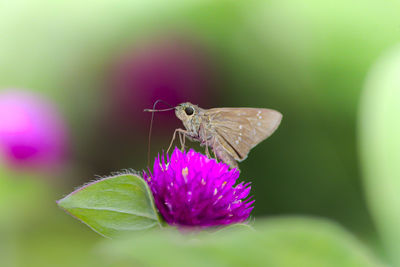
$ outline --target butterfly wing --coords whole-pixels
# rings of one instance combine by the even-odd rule
[[[208,115],[210,126],[217,134],[217,142],[223,146],[236,160],[240,161],[244,160],[251,149],[262,141],[269,137],[278,127],[282,118],[282,114],[277,111],[270,109],[248,108],[214,108],[206,111],[206,115]]]

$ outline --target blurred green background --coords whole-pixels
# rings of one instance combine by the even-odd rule
[[[400,172],[398,164],[400,157],[399,125],[400,67],[399,49],[394,48],[400,41],[400,5],[398,1],[358,0],[344,1],[289,0],[213,1],[105,1],[0,0],[0,142],[2,152],[0,164],[0,266],[88,266],[93,249],[103,239],[56,207],[55,201],[82,184],[121,169],[146,169],[147,139],[150,117],[143,109],[152,107],[155,100],[162,99],[174,105],[188,100],[205,108],[231,106],[267,107],[279,110],[284,116],[281,126],[275,134],[252,150],[247,160],[240,164],[242,179],[252,181],[252,192],[256,200],[254,213],[255,221],[283,215],[321,217],[343,227],[381,261],[399,267],[400,231],[397,226],[400,221]],[[10,140],[6,120],[17,115],[1,102],[1,98],[16,92],[23,92],[46,101],[60,114],[44,122],[46,130],[61,122],[64,139],[58,140],[58,134],[48,129],[38,140],[24,140],[23,152],[28,148],[35,152],[28,155],[15,153],[19,138]],[[155,115],[152,157],[167,148],[174,129],[182,126],[173,112]],[[63,145],[53,145],[64,154],[57,162],[35,158],[42,148],[46,152],[50,145],[59,142]]]

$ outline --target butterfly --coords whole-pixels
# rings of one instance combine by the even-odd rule
[[[211,149],[216,157],[223,162],[227,164],[232,168],[238,168],[238,163],[246,159],[251,149],[271,135],[278,127],[282,119],[282,114],[276,110],[261,108],[217,108],[205,109],[188,102],[186,102],[174,107],[176,116],[182,121],[185,129],[178,128],[174,132],[172,140],[168,150],[170,149],[178,132],[183,148],[186,136],[189,140],[200,142],[200,146],[205,146],[207,156],[210,157],[209,149]]]

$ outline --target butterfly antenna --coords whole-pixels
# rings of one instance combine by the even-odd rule
[[[158,100],[156,100],[153,105],[153,109],[145,109],[144,112],[150,112],[152,113],[150,125],[148,139],[148,150],[147,152],[148,166],[150,166],[150,157],[151,139],[152,129],[154,117],[154,113],[157,112],[169,111],[170,110],[175,109],[175,107],[160,99]],[[160,102],[161,102],[172,108],[157,110],[155,109],[156,105]]]

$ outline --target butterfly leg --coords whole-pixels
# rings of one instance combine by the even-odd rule
[[[209,147],[207,137],[205,140],[205,152],[207,157],[210,158],[211,158],[211,156],[209,152]]]
[[[218,163],[220,160],[217,155],[215,151],[216,151],[215,148],[217,144],[216,142],[216,138],[214,136],[211,141],[212,153],[213,151],[214,158]]]
[[[184,143],[183,138],[185,137],[182,137],[182,133],[180,132],[178,132],[179,139],[181,146],[181,151],[183,151],[185,147],[184,148]]]
[[[183,151],[185,149],[186,135],[186,134],[181,133],[182,137],[183,140],[179,140],[181,141],[181,150]]]
[[[178,132],[179,136],[179,138],[181,146],[181,151],[184,151],[186,146],[185,147],[186,138],[186,134],[182,133],[183,132]]]
[[[201,143],[205,145],[205,152],[207,157],[211,159],[211,156],[209,151],[209,147],[210,143],[209,142],[207,133],[205,129],[205,128],[201,127],[203,128],[200,128],[200,135],[204,141],[204,143]]]
[[[171,141],[169,146],[167,150],[167,154],[171,148],[176,137],[176,133],[180,134],[179,135],[180,140],[181,138],[181,134],[185,137],[188,133],[188,131],[187,131],[179,128],[175,130]],[[181,143],[182,145],[182,141],[181,139]]]
[[[214,148],[216,145],[216,139],[213,137],[209,139],[206,139],[205,143],[206,149],[205,151],[208,158],[213,159],[215,159],[218,163],[219,161],[219,160],[216,153]]]
[[[205,146],[206,146],[205,152],[208,158],[211,158],[209,151],[207,139],[206,142]]]

